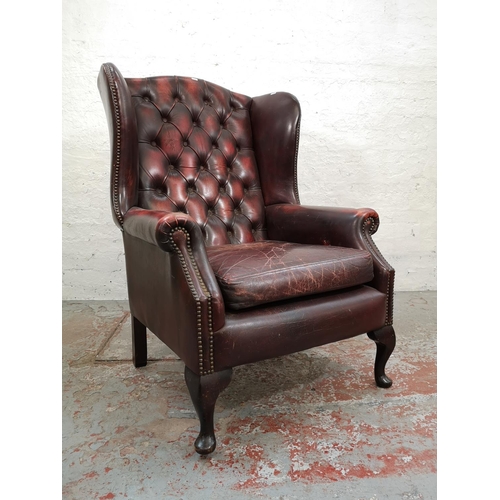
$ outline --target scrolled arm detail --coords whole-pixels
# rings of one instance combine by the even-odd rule
[[[369,234],[371,235],[375,234],[378,229],[379,225],[379,221],[378,214],[376,217],[372,215],[365,218],[363,223],[365,227],[366,227]]]
[[[176,253],[176,244],[174,238],[176,230],[181,229],[188,235],[192,247],[196,247],[202,254],[205,249],[203,237],[199,225],[188,215],[181,212],[170,212],[150,210],[133,207],[126,214],[124,220],[124,230],[129,234],[156,245],[165,251]]]

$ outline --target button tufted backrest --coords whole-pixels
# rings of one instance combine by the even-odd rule
[[[125,79],[129,89],[137,120],[139,174],[138,197],[138,207],[156,210],[179,211],[189,214],[200,225],[208,246],[232,243],[245,243],[267,239],[265,228],[265,209],[253,147],[249,107],[253,100],[249,97],[234,93],[214,84],[193,78],[181,77],[158,77],[138,79],[132,78]]]

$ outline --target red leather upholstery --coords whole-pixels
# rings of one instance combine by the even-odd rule
[[[98,85],[106,113],[109,131],[111,147],[111,180],[110,184],[112,212],[115,224],[121,228],[123,224],[123,216],[130,208],[137,205],[138,197],[138,150],[136,116],[131,102],[129,90],[124,78],[113,64],[103,64],[98,79]]]
[[[297,184],[297,161],[299,141],[300,121],[300,104],[294,96],[285,92],[277,92],[253,98],[250,116],[251,116],[257,163],[259,167],[265,205],[267,206],[279,203],[299,204],[299,196]]]
[[[264,207],[257,166],[254,154],[249,110],[252,102],[251,98],[234,93],[206,81],[180,77],[163,77],[143,79],[126,79],[137,118],[137,132],[139,164],[138,206],[148,209],[187,213],[198,223],[208,245],[218,245],[230,243],[245,243],[266,239]]]
[[[301,107],[294,95],[281,92],[250,98],[205,81],[184,77],[124,78],[113,64],[103,64],[97,81],[107,116],[111,146],[111,202],[114,221],[123,232],[135,366],[146,365],[146,326],[184,361],[186,382],[200,421],[201,432],[194,446],[200,454],[214,451],[213,412],[217,395],[228,383],[234,366],[294,352],[365,333],[376,342],[375,381],[379,387],[389,387],[392,383],[383,370],[396,344],[392,320],[394,272],[372,240],[380,222],[374,210],[300,206],[297,183],[297,161]]]
[[[218,370],[292,353],[355,336],[380,327],[384,320],[385,295],[368,286],[360,286],[340,292],[336,292],[271,304],[236,312],[227,312],[225,326],[214,334],[214,363]]]
[[[373,279],[373,263],[369,252],[347,248],[315,245],[303,245],[277,241],[266,241],[235,246],[227,245],[207,248],[208,258],[222,291],[226,307],[234,310],[243,309],[266,303],[327,292],[343,288],[347,288],[369,282]]]
[[[250,98],[205,81],[183,77],[124,78],[113,64],[104,64],[97,81],[108,118],[112,148],[111,198],[114,220],[124,231],[130,304],[133,315],[161,337],[196,373],[209,373],[216,368],[213,346],[214,336],[226,323],[228,310],[295,297],[301,293],[318,294],[333,289],[367,283],[384,295],[384,325],[391,325],[394,271],[381,255],[371,238],[378,226],[378,215],[371,209],[338,209],[303,207],[298,204],[297,157],[301,107],[292,95],[281,92]],[[352,267],[344,273],[346,279],[338,280],[338,273],[322,280],[308,279],[305,271],[294,286],[275,286],[279,277],[295,275],[285,272],[277,273],[272,287],[262,280],[263,274],[237,282],[221,266],[210,247],[268,241],[272,240],[300,244],[343,247],[368,252],[373,263],[373,278],[366,266],[360,273]],[[192,335],[178,325],[190,324],[189,315],[195,315],[197,331],[190,341],[180,341],[179,335]],[[174,308],[166,307],[159,313],[162,304],[177,302],[180,280],[187,280],[186,297]],[[198,345],[197,358],[188,350]],[[181,278],[172,273],[178,265]],[[156,266],[168,266],[161,274]],[[164,260],[157,251],[168,252]],[[155,267],[141,254],[155,261]],[[240,254],[236,252],[232,259],[236,262]],[[326,323],[335,321],[333,314]],[[340,301],[339,295],[330,300]]]

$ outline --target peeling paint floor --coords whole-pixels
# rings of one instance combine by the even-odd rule
[[[130,319],[127,302],[109,301],[63,302],[63,499],[70,499],[244,499],[248,498],[291,499],[436,499],[436,292],[398,292],[395,299],[395,326],[397,345],[385,371],[395,381],[390,389],[376,388],[372,373],[376,345],[364,336],[272,360],[235,368],[232,382],[218,399],[215,417],[218,443],[216,451],[208,457],[200,457],[194,452],[193,444],[198,432],[198,423],[183,377],[183,363],[152,334],[148,340],[149,362],[145,368],[135,369],[131,362]]]

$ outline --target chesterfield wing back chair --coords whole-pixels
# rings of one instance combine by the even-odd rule
[[[385,375],[385,366],[396,344],[392,321],[394,271],[371,240],[380,222],[375,210],[300,206],[296,176],[301,106],[293,95],[281,92],[250,98],[206,81],[185,77],[124,78],[112,63],[102,65],[97,82],[107,116],[111,145],[111,199],[113,218],[123,235],[132,329],[133,364],[139,368],[147,362],[146,327],[173,350],[185,365],[185,380],[200,422],[200,432],[194,447],[199,454],[209,454],[215,449],[214,408],[218,395],[229,384],[233,367],[300,351],[366,333],[376,344],[374,378],[379,387],[391,387],[392,381]]]

